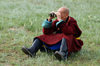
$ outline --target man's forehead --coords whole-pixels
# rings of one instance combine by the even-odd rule
[[[65,11],[63,10],[65,9],[61,8],[56,11],[63,13]]]
[[[67,9],[68,8],[62,7],[58,9],[58,12],[65,13],[65,12]]]

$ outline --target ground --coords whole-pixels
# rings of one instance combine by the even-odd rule
[[[99,66],[100,64],[100,37],[99,39],[100,33],[100,10],[99,12],[100,6],[100,0],[0,0],[0,66]],[[79,52],[73,53],[67,58],[65,62],[63,61],[60,62],[55,58],[53,53],[48,53],[50,54],[45,53],[41,53],[39,50],[35,58],[31,58],[25,55],[21,50],[22,46],[30,47],[32,45],[33,39],[36,36],[43,34],[42,31],[42,27],[41,25],[44,20],[48,18],[48,14],[52,11],[57,11],[58,7],[59,8],[63,6],[68,7],[68,8],[70,12],[70,16],[74,17],[76,19],[79,26],[82,31],[82,34],[80,38],[83,40],[84,44],[82,48]]]

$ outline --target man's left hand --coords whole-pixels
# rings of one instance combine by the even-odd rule
[[[58,21],[62,20],[61,19],[61,13],[59,12],[55,12],[55,13],[57,16]]]

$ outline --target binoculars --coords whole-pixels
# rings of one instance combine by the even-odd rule
[[[49,16],[52,17],[56,17],[58,16],[54,13],[50,13]]]

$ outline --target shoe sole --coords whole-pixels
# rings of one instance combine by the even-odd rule
[[[30,57],[34,57],[33,56],[23,45],[22,50],[25,54],[32,56]]]
[[[55,52],[55,56],[59,61],[64,60],[64,59],[59,52]]]

